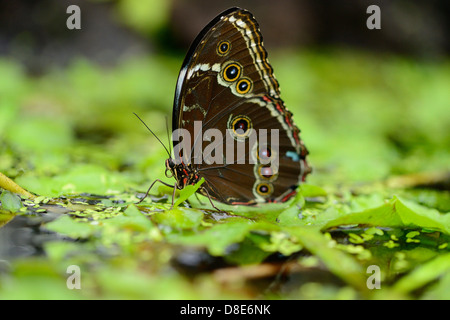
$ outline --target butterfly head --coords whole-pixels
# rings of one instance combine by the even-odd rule
[[[165,161],[166,167],[165,173],[168,178],[174,177],[176,180],[176,184],[178,189],[182,189],[188,185],[193,185],[197,183],[200,179],[198,175],[198,172],[191,164],[187,165],[182,162],[178,164],[171,158],[170,158]]]

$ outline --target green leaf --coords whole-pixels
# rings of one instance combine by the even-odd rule
[[[318,186],[309,184],[301,184],[300,186],[300,190],[303,196],[306,197],[325,197],[327,196],[327,192],[322,188]]]
[[[81,251],[80,250],[79,242],[75,242],[55,241],[45,242],[44,247],[45,251],[47,255],[51,260],[56,261],[61,261],[66,258],[69,253],[77,251]]]
[[[249,237],[246,237],[239,245],[237,249],[227,253],[228,254],[224,256],[225,260],[231,263],[242,265],[256,264],[260,263],[272,253],[272,252],[266,250],[262,250],[260,245],[256,245]]]
[[[86,238],[94,234],[98,229],[98,227],[90,222],[82,221],[78,221],[71,217],[66,215],[64,215],[59,218],[53,221],[46,224],[46,228],[51,231],[52,231],[66,235],[72,238]]]
[[[19,197],[15,194],[14,194],[7,190],[3,190],[0,195],[0,200],[2,208],[8,211],[12,212],[16,212],[22,207],[22,203],[20,197]]]
[[[112,172],[99,165],[89,164],[78,164],[72,166],[69,170],[55,177],[47,177],[45,176],[39,177],[32,174],[20,176],[17,180],[18,183],[28,189],[43,195],[57,196],[59,195],[84,192],[98,194],[103,194],[117,190],[122,190],[127,181],[124,177],[116,172]]]
[[[16,216],[14,213],[0,213],[0,228],[2,227],[10,221]]]
[[[69,276],[69,274],[65,274],[68,263],[62,267],[52,262],[34,257],[29,257],[28,260],[17,260],[12,263],[13,277],[8,281],[2,281],[2,289],[0,292],[0,299],[3,300],[55,300],[64,300],[83,299],[82,295],[79,290],[68,290],[66,283],[67,278],[64,276]]]
[[[110,219],[104,220],[103,223],[107,225],[130,229],[136,231],[143,232],[151,230],[155,228],[149,217],[148,217],[141,213],[137,207],[133,204],[130,204],[126,209],[122,215],[118,215]]]
[[[410,201],[400,198],[394,197],[394,207],[397,213],[401,219],[404,226],[413,227],[429,228],[430,229],[438,230],[447,234],[450,234],[450,214],[440,214],[436,209],[430,209]]]
[[[329,221],[324,225],[322,229],[326,229],[335,226],[357,224],[384,227],[402,227],[427,228],[440,231],[450,235],[450,215],[445,215],[441,214],[436,210],[427,208],[410,201],[404,200],[394,196],[392,200],[378,207],[362,211],[343,215]]]
[[[165,225],[177,229],[190,229],[198,227],[200,225],[204,215],[202,211],[196,209],[180,208],[181,207],[168,210],[154,213],[152,216],[153,221],[159,224]]]
[[[268,242],[263,242],[259,244],[259,247],[268,252],[278,252],[286,256],[290,255],[301,250],[302,246],[292,239],[292,237],[287,233],[282,231],[280,232],[270,232],[270,238]]]
[[[293,206],[288,208],[279,214],[277,220],[280,226],[298,226],[305,225],[305,223],[299,218],[300,212],[300,211],[297,207]]]
[[[289,228],[285,228],[291,235],[296,237],[301,245],[310,252],[321,260],[327,267],[330,271],[344,280],[349,284],[364,291],[367,289],[366,284],[366,280],[361,265],[350,255],[338,249],[332,247],[332,243],[329,239],[314,228],[302,227],[291,227]]]
[[[180,189],[180,194],[178,198],[175,202],[174,204],[174,208],[178,207],[178,206],[190,197],[199,189],[201,185],[204,181],[204,178],[202,178],[194,185],[189,185],[184,188],[181,191]]]
[[[398,227],[403,226],[402,221],[398,215],[395,211],[392,203],[386,203],[378,207],[366,210],[359,212],[351,213],[340,216],[327,222],[322,228],[323,230],[335,226],[358,224],[369,225],[373,226],[394,227]]]
[[[274,230],[280,230],[277,226],[269,223],[261,222],[253,222],[247,219],[235,217],[237,218],[230,218],[226,223],[216,224],[206,230],[186,235],[178,234],[171,234],[167,235],[167,239],[171,242],[180,244],[205,246],[212,255],[219,256],[225,254],[227,248],[233,244],[242,242],[251,231],[266,232]]]
[[[439,256],[430,261],[425,263],[418,267],[395,283],[393,289],[402,293],[407,293],[419,288],[439,277],[442,275],[450,273],[450,253],[446,253]],[[448,292],[446,299],[450,299],[450,293]]]

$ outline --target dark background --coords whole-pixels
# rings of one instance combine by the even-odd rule
[[[24,64],[33,75],[45,72],[51,65],[65,66],[74,56],[82,56],[105,65],[113,64],[122,57],[142,53],[161,52],[182,54],[203,26],[224,9],[237,5],[249,10],[258,18],[269,52],[272,47],[293,48],[313,47],[325,50],[330,46],[349,47],[377,52],[401,54],[421,59],[441,59],[450,53],[450,44],[448,35],[450,20],[450,3],[445,0],[417,1],[388,0],[364,1],[289,0],[271,1],[245,0],[241,1],[208,1],[198,0],[146,1],[124,0],[120,1],[56,0],[29,1],[21,0],[1,0],[0,5],[0,55],[10,55]],[[82,30],[70,30],[66,29],[67,7],[73,3],[81,8]],[[369,16],[366,12],[367,7],[374,4],[381,8],[381,30],[367,31],[366,20]]]

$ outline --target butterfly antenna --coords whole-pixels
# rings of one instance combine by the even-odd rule
[[[171,143],[171,141],[169,131],[168,118],[167,116],[165,117],[166,123],[166,130],[167,134],[168,142],[170,149],[171,150],[172,150]],[[171,158],[171,154],[170,152],[170,156]]]
[[[170,157],[171,157],[171,153],[169,152],[167,148],[163,143],[157,136],[146,124],[137,114],[133,112],[133,113],[144,125],[152,134],[161,144],[164,148],[169,156]]]

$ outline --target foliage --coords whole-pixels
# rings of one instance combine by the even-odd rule
[[[404,58],[338,51],[327,52],[275,52],[271,60],[282,88],[282,96],[302,131],[302,137],[310,152],[308,159],[314,170],[293,201],[283,205],[221,207],[222,213],[213,209],[206,198],[193,196],[194,187],[177,192],[172,209],[172,189],[165,186],[153,189],[150,197],[137,204],[152,181],[158,179],[171,183],[164,175],[165,151],[131,113],[137,112],[160,137],[166,137],[165,117],[170,115],[177,72],[182,59],[166,58],[157,55],[124,61],[113,68],[106,69],[80,59],[64,70],[55,70],[39,78],[29,77],[14,61],[0,60],[0,107],[0,171],[39,197],[21,201],[13,194],[3,190],[0,199],[0,233],[17,228],[13,222],[23,219],[39,229],[39,234],[53,234],[52,238],[39,244],[31,238],[29,246],[38,246],[43,253],[1,258],[10,260],[11,265],[0,277],[0,298],[80,299],[93,298],[118,299],[178,299],[323,298],[330,299],[429,298],[450,299],[450,257],[448,252],[450,196],[447,186],[450,155],[449,110],[450,65],[446,62],[434,63],[412,61]],[[82,271],[82,290],[68,290],[66,269],[69,265],[79,265]],[[382,279],[381,290],[370,290],[366,284],[370,264],[380,266]],[[2,252],[7,252],[9,243],[4,242]]]

